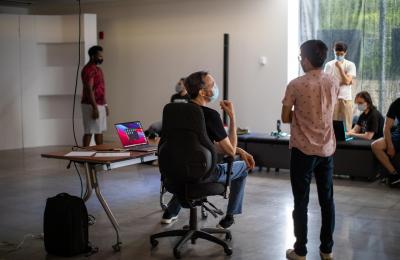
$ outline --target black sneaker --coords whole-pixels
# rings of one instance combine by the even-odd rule
[[[226,217],[222,218],[217,226],[217,228],[226,229],[228,229],[234,222],[234,218],[232,217],[224,216]]]
[[[177,220],[178,216],[176,215],[174,215],[170,214],[168,210],[165,210],[161,220],[161,224],[171,224],[173,221]]]
[[[397,185],[400,184],[400,174],[396,173],[397,174],[390,174],[389,177],[389,186],[391,186],[392,187]]]

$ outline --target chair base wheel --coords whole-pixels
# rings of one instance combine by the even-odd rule
[[[181,257],[181,255],[180,251],[174,249],[173,253],[175,258],[178,259],[182,258]]]
[[[121,246],[119,245],[123,244],[121,242],[117,242],[116,244],[112,246],[112,247],[115,253],[116,252],[120,252],[121,250]]]
[[[225,238],[226,241],[231,241],[232,240],[232,236],[231,233],[226,233]]]
[[[231,250],[233,249],[228,248],[224,249],[224,250],[227,256],[228,254],[228,256],[232,255],[233,251]]]
[[[159,242],[158,241],[154,239],[150,239],[150,241],[152,248],[158,247],[157,246]]]

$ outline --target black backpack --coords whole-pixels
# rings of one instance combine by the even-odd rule
[[[92,251],[88,240],[88,213],[83,199],[66,193],[60,193],[54,197],[48,198],[46,204],[44,215],[44,242],[47,253],[59,256],[72,256]]]

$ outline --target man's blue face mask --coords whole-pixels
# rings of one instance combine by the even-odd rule
[[[344,59],[344,55],[336,55],[335,53],[335,59],[338,61],[343,61]]]
[[[219,96],[219,89],[216,83],[214,83],[212,90],[212,94],[214,94],[210,97],[208,98],[210,98],[210,102],[213,102],[217,100]]]

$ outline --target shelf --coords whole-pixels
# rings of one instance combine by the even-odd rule
[[[67,96],[74,96],[74,94],[49,94],[43,93],[45,94],[38,94],[39,97],[52,97]],[[81,94],[77,94],[76,97],[81,97]]]
[[[56,44],[78,44],[79,42],[77,41],[64,41],[56,42],[58,41],[50,42],[42,42],[38,41],[40,42],[35,42],[39,45]],[[83,44],[86,42],[84,41],[82,41],[79,43]]]

